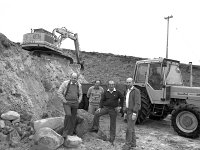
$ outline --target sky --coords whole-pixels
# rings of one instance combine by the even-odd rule
[[[168,58],[178,60],[182,63],[188,64],[190,61],[195,65],[200,65],[200,17],[199,0],[0,0],[0,32],[7,36],[11,41],[18,42],[22,42],[24,34],[31,32],[31,29],[43,28],[51,32],[56,28],[65,27],[72,32],[77,33],[79,37],[80,49],[87,52],[114,53],[113,54],[147,58],[151,58],[166,57],[167,33],[167,20],[163,18],[165,17],[173,15],[173,18],[169,19],[168,52]],[[62,42],[61,48],[74,49],[73,40],[67,39]]]

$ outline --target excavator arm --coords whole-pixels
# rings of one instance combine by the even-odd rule
[[[59,46],[63,43],[61,42],[67,38],[69,38],[74,41],[75,49],[76,53],[75,51],[77,62],[77,64],[80,64],[81,68],[81,70],[84,70],[84,62],[82,61],[81,60],[79,52],[80,53],[79,41],[78,38],[78,34],[76,33],[74,33],[68,30],[64,27],[60,28],[55,28],[52,33],[54,37],[55,41],[55,43],[54,44],[59,47],[61,47]],[[57,32],[59,35],[58,37],[56,34]]]

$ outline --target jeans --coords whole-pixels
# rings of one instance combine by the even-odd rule
[[[126,138],[126,144],[133,147],[136,147],[136,143],[135,128],[135,124],[136,120],[132,120],[132,113],[127,113],[127,123]]]
[[[93,120],[93,124],[92,129],[98,130],[99,128],[99,121],[100,117],[104,115],[109,114],[110,118],[110,140],[112,143],[115,139],[116,131],[116,123],[117,111],[113,108],[103,107],[105,108],[101,108],[100,112],[95,112],[95,114]]]
[[[99,107],[100,106],[96,105],[89,104],[88,112],[94,115],[96,110],[99,108]]]
[[[63,133],[63,137],[67,137],[67,135],[73,135],[75,129],[77,116],[77,111],[78,107],[76,106],[64,103],[63,104],[63,105],[65,113],[64,126]]]

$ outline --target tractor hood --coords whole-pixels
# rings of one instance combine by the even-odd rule
[[[170,89],[170,98],[181,99],[186,99],[187,102],[192,104],[199,105],[200,107],[200,87],[196,87],[182,86],[171,86]]]

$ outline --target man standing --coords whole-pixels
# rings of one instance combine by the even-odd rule
[[[108,90],[103,93],[99,106],[99,108],[95,113],[93,120],[93,125],[91,131],[92,132],[98,132],[99,126],[99,120],[102,115],[104,115],[109,114],[110,118],[110,135],[109,142],[113,145],[115,144],[113,143],[115,139],[116,131],[116,123],[117,111],[118,111],[122,108],[123,104],[123,100],[124,98],[122,94],[117,90],[115,88],[115,84],[112,80],[108,82]],[[120,100],[120,106],[119,103],[119,98]]]
[[[94,86],[92,86],[88,89],[87,96],[89,99],[89,107],[88,112],[92,114],[94,114],[97,109],[99,108],[99,104],[101,99],[101,95],[104,93],[104,89],[100,86],[100,81],[99,80],[95,81],[95,82]]]
[[[126,110],[125,110],[127,114],[127,124],[126,139],[126,143],[123,145],[122,150],[128,150],[132,149],[136,147],[136,143],[135,128],[135,124],[138,114],[139,109],[140,111],[141,105],[141,98],[140,91],[136,88],[133,85],[133,80],[132,78],[128,78],[126,81],[128,89],[127,88],[126,97]]]
[[[64,128],[62,137],[67,138],[67,135],[73,135],[75,127],[77,117],[77,111],[80,101],[81,103],[82,97],[82,89],[81,85],[78,81],[78,76],[76,73],[72,73],[71,75],[71,79],[63,82],[58,91],[58,95],[63,101],[63,106],[65,113]]]

